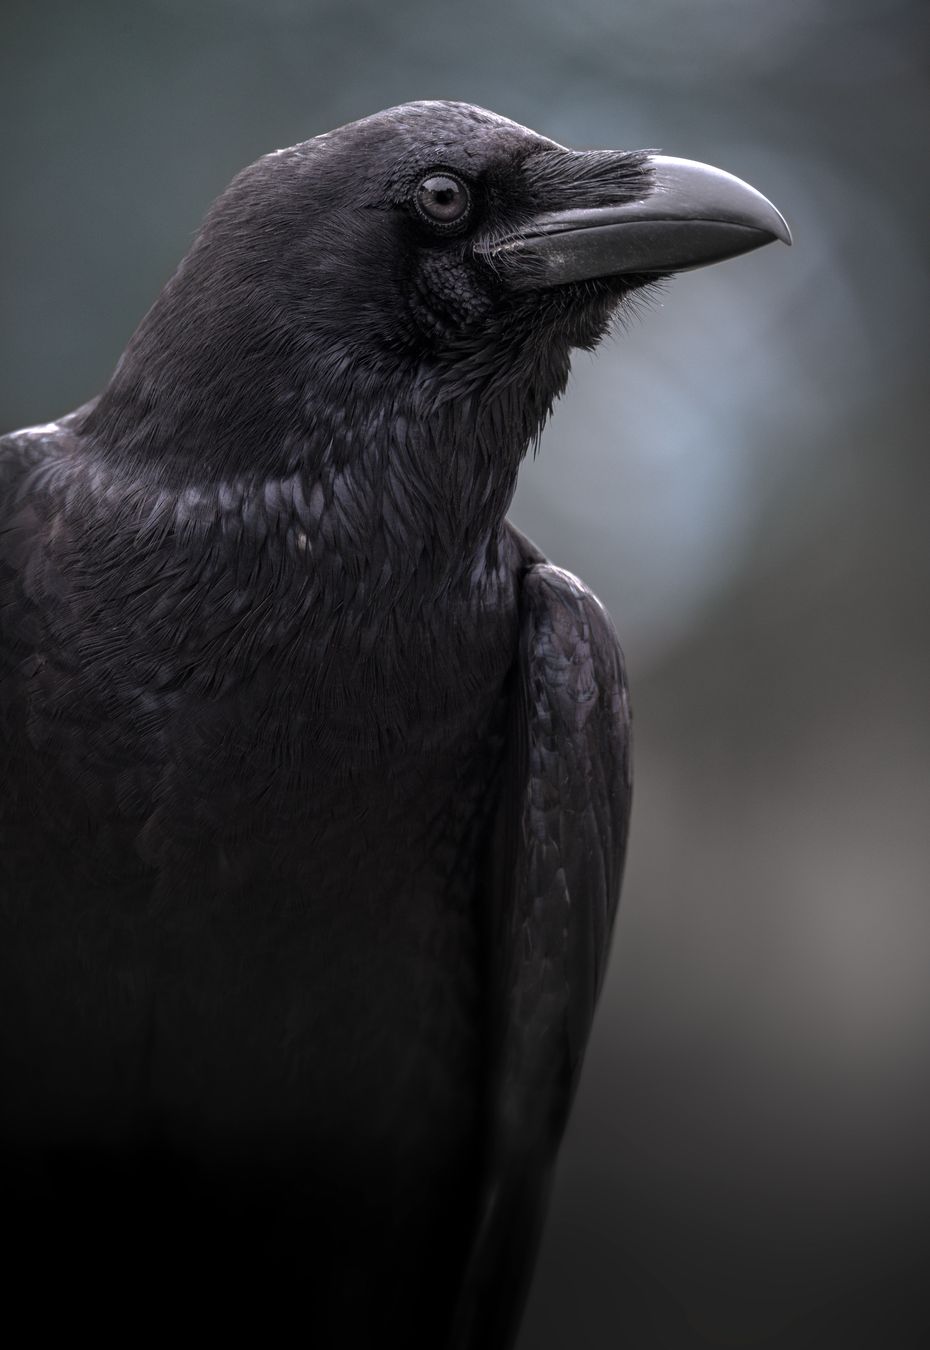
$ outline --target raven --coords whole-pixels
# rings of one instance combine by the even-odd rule
[[[135,332],[102,395],[58,421],[0,441],[0,1066],[5,1230],[18,1238],[6,1295],[61,1326],[125,1340],[129,1324],[281,1339],[294,1322],[314,1346],[507,1347],[515,1337],[553,1171],[605,967],[620,884],[630,802],[630,715],[621,653],[609,616],[582,582],[554,566],[505,519],[520,463],[566,385],[572,349],[595,347],[628,295],[659,277],[790,237],[777,210],[744,182],[703,165],[642,152],[575,152],[482,108],[440,101],[406,104],[266,156],[239,174],[211,208],[189,252]]]

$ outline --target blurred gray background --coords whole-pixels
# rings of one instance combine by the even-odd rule
[[[913,1320],[930,1240],[930,651],[926,337],[930,282],[927,246],[930,122],[925,5],[904,0],[599,0],[436,3],[419,0],[5,0],[0,37],[3,187],[1,428],[44,422],[93,396],[190,240],[204,210],[237,169],[262,153],[409,98],[450,97],[480,103],[574,146],[648,147],[717,164],[750,180],[785,212],[796,241],[678,279],[617,341],[582,359],[535,462],[527,462],[512,516],[552,558],[586,578],[610,607],[625,645],[636,711],[636,791],[632,843],[613,962],[566,1147],[520,1348],[762,1346],[772,1348],[924,1345]]]

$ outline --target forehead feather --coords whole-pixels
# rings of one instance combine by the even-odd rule
[[[435,100],[403,104],[327,132],[307,143],[308,148],[318,149],[327,157],[352,156],[360,168],[371,169],[381,177],[392,176],[392,171],[443,164],[479,172],[491,163],[522,157],[532,150],[555,146],[554,142],[523,126],[488,110],[465,103]]]

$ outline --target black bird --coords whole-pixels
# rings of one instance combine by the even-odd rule
[[[4,1231],[17,1239],[5,1293],[51,1323],[125,1341],[156,1325],[281,1340],[292,1317],[311,1346],[505,1347],[513,1342],[551,1178],[603,975],[620,883],[630,801],[629,714],[621,654],[609,617],[584,584],[551,564],[505,520],[520,463],[566,384],[572,348],[594,348],[629,294],[657,277],[789,238],[780,214],[747,184],[703,165],[641,153],[575,152],[489,112],[456,102],[418,102],[393,109],[265,157],[241,173],[212,207],[190,251],[134,334],[103,394],[67,417],[0,441],[0,1046]]]

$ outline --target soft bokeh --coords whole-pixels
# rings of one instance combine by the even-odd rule
[[[926,339],[930,284],[927,148],[930,125],[925,6],[915,0],[620,0],[482,0],[457,6],[418,0],[6,0],[0,19],[3,178],[1,426],[45,422],[95,394],[213,198],[240,166],[264,152],[411,97],[456,97],[483,104],[574,146],[652,147],[717,164],[751,180],[786,213],[796,238],[791,252],[779,246],[679,279],[594,358],[583,357],[535,462],[526,465],[513,516],[552,558],[582,575],[607,602],[624,640],[636,706],[636,800],[631,852],[613,962],[566,1147],[520,1350],[730,1346],[784,1348],[918,1345],[912,1300],[930,1227],[930,653]]]

